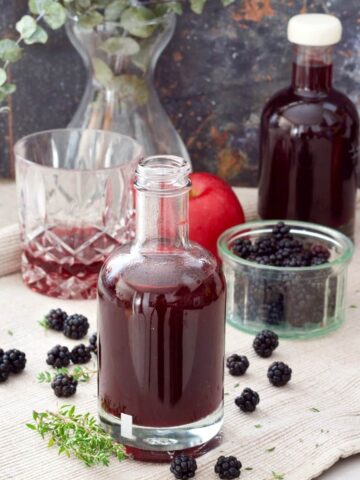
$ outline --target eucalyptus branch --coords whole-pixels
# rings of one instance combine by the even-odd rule
[[[85,367],[76,366],[72,369],[64,367],[58,369],[54,372],[45,371],[41,372],[37,375],[37,379],[39,383],[51,383],[58,374],[66,375],[70,375],[76,380],[80,382],[84,383],[89,381],[93,375],[97,373],[97,370],[92,370]]]
[[[88,466],[96,465],[100,464],[108,466],[111,458],[114,457],[121,461],[126,458],[124,447],[120,444],[116,443],[97,423],[96,419],[88,413],[78,415],[75,411],[75,406],[63,405],[58,412],[39,412],[33,411],[33,419],[34,423],[30,423],[25,426],[39,433],[44,440],[46,436],[49,436],[48,447],[57,445],[59,454],[63,453],[69,457],[72,455],[82,461]]]

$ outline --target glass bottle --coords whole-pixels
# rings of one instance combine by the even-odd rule
[[[322,14],[306,14],[293,17],[288,24],[288,38],[293,44],[293,53],[292,84],[274,95],[265,106],[262,115],[260,141],[259,214],[262,219],[290,219],[308,221],[333,227],[352,237],[354,230],[355,202],[357,181],[356,174],[358,151],[359,120],[356,108],[349,98],[332,87],[332,63],[333,45],[341,39],[341,23],[336,17]]]
[[[118,440],[127,446],[135,458],[144,459],[150,451],[154,460],[162,460],[170,451],[183,450],[205,444],[215,437],[221,428],[223,417],[223,387],[225,308],[225,280],[219,264],[212,254],[197,244],[190,243],[188,237],[189,163],[182,159],[174,156],[155,156],[139,161],[136,177],[136,237],[133,243],[114,252],[105,263],[99,275],[98,292],[99,371],[98,381],[99,414],[104,427]]]

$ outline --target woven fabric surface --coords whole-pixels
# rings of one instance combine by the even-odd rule
[[[260,359],[252,350],[252,337],[227,326],[226,352],[248,355],[250,367],[244,376],[236,378],[225,373],[225,416],[222,445],[198,459],[198,471],[195,478],[201,480],[217,479],[212,469],[219,455],[236,455],[243,463],[242,480],[273,480],[273,473],[282,474],[284,480],[309,480],[315,478],[340,458],[360,452],[360,324],[358,320],[360,305],[360,255],[357,250],[349,272],[347,322],[340,330],[324,338],[305,341],[282,341],[271,359]],[[77,459],[58,455],[55,447],[49,448],[36,432],[28,430],[24,425],[31,420],[32,411],[55,410],[63,403],[74,403],[79,411],[96,413],[96,377],[87,384],[80,384],[76,395],[68,402],[62,402],[53,395],[49,385],[36,383],[36,374],[48,368],[45,361],[47,351],[57,343],[72,347],[78,342],[65,338],[62,334],[44,330],[37,322],[50,308],[62,307],[69,313],[81,313],[87,315],[91,323],[90,333],[96,330],[96,301],[66,301],[53,299],[34,293],[23,285],[19,273],[0,278],[0,348],[17,348],[26,352],[28,360],[25,371],[0,385],[0,480],[76,479],[87,480],[169,480],[173,478],[167,465],[148,464],[127,460],[122,463],[112,461],[110,467],[86,468]],[[266,377],[267,367],[274,360],[283,360],[293,368],[293,380],[284,388],[271,387]],[[252,414],[241,413],[234,403],[234,399],[247,386],[259,392],[261,400],[257,410]],[[245,194],[239,193],[246,205]]]

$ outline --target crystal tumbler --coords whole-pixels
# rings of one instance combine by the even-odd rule
[[[65,129],[36,133],[19,140],[15,146],[17,191],[22,248],[22,273],[24,282],[36,292],[64,299],[95,298],[98,273],[105,259],[116,247],[132,239],[134,210],[132,183],[135,168],[142,155],[142,148],[131,138],[117,133],[94,130]]]

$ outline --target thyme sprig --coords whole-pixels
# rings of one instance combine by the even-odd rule
[[[98,372],[95,370],[91,370],[87,368],[77,366],[71,369],[65,367],[56,369],[55,373],[53,372],[45,371],[41,372],[37,375],[37,379],[39,383],[51,383],[54,379],[56,375],[61,374],[66,375],[70,375],[76,380],[80,382],[88,382],[93,374]]]
[[[96,420],[90,413],[80,414],[76,413],[75,406],[67,405],[62,405],[58,412],[49,412],[51,411],[39,412],[33,411],[33,422],[25,425],[30,429],[36,431],[40,434],[43,439],[49,436],[48,447],[57,446],[59,454],[65,454],[68,458],[72,455],[84,462],[86,466],[101,465],[108,466],[111,458],[113,457],[122,462],[126,457],[124,447],[116,442],[98,425]]]

